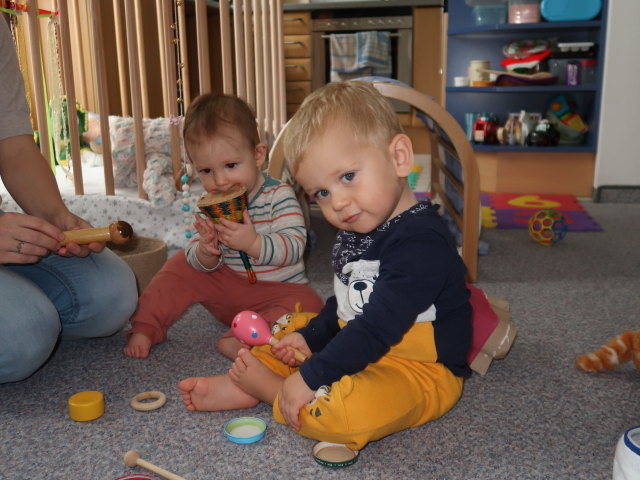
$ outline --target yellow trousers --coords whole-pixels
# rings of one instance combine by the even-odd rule
[[[300,434],[316,440],[345,444],[353,450],[361,450],[369,441],[374,441],[396,432],[419,425],[442,416],[455,405],[462,393],[463,379],[456,376],[442,364],[435,362],[436,354],[431,322],[416,323],[405,335],[402,341],[393,347],[388,354],[354,375],[346,375],[331,385],[318,389],[315,399],[300,410]],[[295,372],[298,368],[289,368],[271,354],[269,345],[252,348],[252,353],[264,364],[279,376],[286,377]],[[274,417],[277,422],[285,424],[276,399],[273,408]]]

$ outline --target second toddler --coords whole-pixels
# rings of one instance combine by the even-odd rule
[[[272,324],[283,315],[295,310],[296,303],[300,302],[307,311],[318,312],[324,303],[308,284],[303,258],[306,241],[306,228],[300,206],[291,187],[271,177],[262,171],[267,152],[267,146],[260,142],[255,116],[250,107],[239,98],[227,95],[206,94],[198,98],[190,105],[185,118],[183,135],[188,156],[207,192],[226,192],[239,183],[247,188],[248,210],[243,212],[243,224],[223,220],[218,226],[205,217],[196,216],[195,226],[200,238],[170,258],[141,294],[137,309],[131,319],[132,327],[127,333],[124,354],[142,359],[148,356],[151,346],[166,340],[169,327],[193,304],[200,303],[219,320],[228,325],[238,311],[250,309],[258,312]],[[235,358],[240,344],[229,331],[218,341],[218,348],[226,357]],[[240,251],[249,256],[258,281],[254,285],[248,282]]]

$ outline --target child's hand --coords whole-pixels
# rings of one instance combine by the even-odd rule
[[[300,409],[314,398],[315,392],[309,388],[303,379],[300,373],[296,372],[285,379],[281,390],[279,393],[279,408],[287,424],[296,430],[300,430],[299,413]]]
[[[243,223],[232,222],[226,219],[221,219],[221,224],[216,224],[215,228],[217,232],[219,240],[225,245],[235,250],[243,251],[253,258],[259,258],[261,251],[261,240],[252,223],[247,210],[243,211]]]
[[[297,332],[291,332],[278,341],[279,342],[271,347],[271,351],[274,356],[290,367],[296,366],[300,364],[295,358],[295,354],[292,348],[299,350],[302,353],[308,358],[311,356],[311,352],[303,336]]]
[[[194,214],[195,219],[194,226],[200,235],[199,246],[199,252],[203,255],[212,257],[221,255],[218,243],[219,243],[218,236],[213,222],[209,218]]]

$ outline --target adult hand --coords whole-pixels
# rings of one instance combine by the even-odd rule
[[[64,237],[61,229],[43,219],[25,214],[13,212],[8,212],[0,215],[0,264],[11,263],[27,264],[36,262],[47,255],[60,249],[60,242]]]
[[[72,256],[85,257],[92,252],[98,253],[105,248],[105,242],[92,242],[92,243],[81,245],[74,243],[70,243],[60,248],[56,252],[57,254],[68,257]],[[59,215],[54,219],[53,223],[59,226],[61,230],[65,231],[70,230],[90,228],[93,226],[90,223],[67,210]]]
[[[299,372],[298,371],[286,378],[278,397],[278,402],[279,408],[287,424],[296,430],[300,429],[299,413],[300,409],[314,398],[315,392],[308,387]]]

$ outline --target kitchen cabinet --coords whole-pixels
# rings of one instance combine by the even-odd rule
[[[411,48],[411,77],[405,81],[418,90],[431,96],[441,104],[444,97],[444,83],[443,78],[445,59],[443,47],[443,14],[442,1],[414,1],[404,0],[391,2],[353,2],[305,3],[285,5],[284,22],[285,71],[288,119],[296,111],[302,101],[313,89],[314,57],[318,52],[313,52],[313,39],[309,50],[306,46],[308,39],[312,37],[311,26],[312,18],[364,18],[368,16],[381,17],[389,15],[410,15],[412,19]],[[421,120],[411,113],[398,113],[401,122],[412,139],[417,153],[427,153],[429,149]]]

